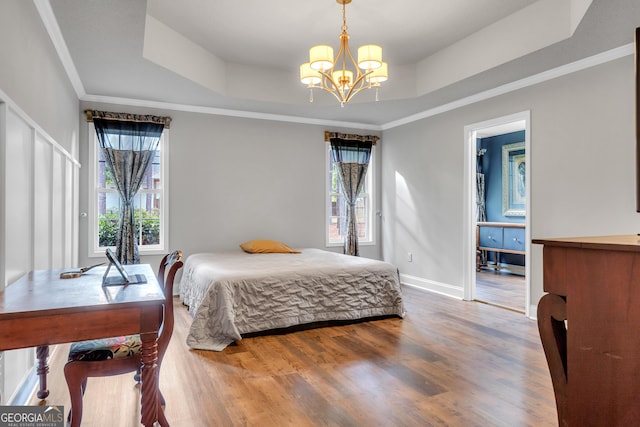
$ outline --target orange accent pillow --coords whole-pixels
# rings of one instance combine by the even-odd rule
[[[245,252],[250,253],[301,253],[299,251],[292,249],[283,243],[277,241],[271,240],[250,240],[239,245]]]

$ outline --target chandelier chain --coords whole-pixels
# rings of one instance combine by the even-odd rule
[[[344,1],[342,4],[342,16],[343,20],[342,29],[343,33],[345,33],[347,32],[346,15],[346,4]]]

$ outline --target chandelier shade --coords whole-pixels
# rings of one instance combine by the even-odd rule
[[[337,69],[339,70],[333,71],[332,76],[335,83],[340,87],[344,89],[348,89],[351,84],[353,80],[353,72],[350,70]]]
[[[382,64],[382,48],[377,45],[364,45],[358,48],[358,66],[365,70],[375,69],[379,68]]]
[[[386,62],[381,62],[381,66],[373,70],[373,71],[368,77],[369,81],[373,84],[378,84],[387,80],[388,78],[388,67]]]
[[[334,58],[334,48],[328,45],[317,45],[310,48],[309,53],[309,61],[300,65],[300,81],[310,89],[310,101],[313,101],[313,89],[318,88],[326,91],[335,96],[342,106],[348,102],[363,89],[376,88],[376,102],[378,98],[377,89],[381,83],[388,79],[388,64],[382,60],[382,47],[375,44],[368,44],[359,47],[357,51],[357,63],[349,48],[346,20],[346,5],[353,0],[335,0],[338,4],[342,5],[342,32],[339,37],[341,42],[337,54]]]
[[[310,85],[317,85],[321,83],[322,79],[322,76],[319,71],[312,69],[310,63],[305,63],[300,65],[300,79],[303,84]]]
[[[333,47],[326,45],[316,45],[310,49],[309,53],[311,69],[312,68],[315,70],[328,70],[333,68],[333,63],[334,59],[333,52]]]

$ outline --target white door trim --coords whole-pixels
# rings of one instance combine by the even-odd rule
[[[475,247],[476,235],[475,219],[476,199],[475,183],[476,169],[476,139],[482,136],[494,128],[503,127],[517,123],[520,130],[525,129],[525,161],[527,165],[525,174],[526,186],[526,206],[527,212],[525,221],[526,231],[525,252],[525,278],[526,285],[525,308],[525,315],[530,318],[530,247],[531,187],[530,182],[531,164],[530,160],[531,146],[530,110],[468,125],[464,129],[464,156],[465,166],[464,170],[463,233],[463,261],[464,269],[463,276],[464,300],[475,300],[476,267],[476,251]]]

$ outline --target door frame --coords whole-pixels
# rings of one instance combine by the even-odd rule
[[[531,143],[530,110],[520,112],[464,126],[464,153],[465,165],[464,170],[463,241],[463,299],[470,301],[475,299],[476,295],[476,217],[475,213],[476,201],[476,141],[478,137],[494,134],[507,133],[514,130],[525,130],[525,161],[527,166],[525,172],[526,188],[525,247],[525,284],[526,288],[525,299],[525,315],[531,318],[530,295],[530,256],[531,250],[530,237],[531,199],[531,181],[530,177],[531,171]]]

